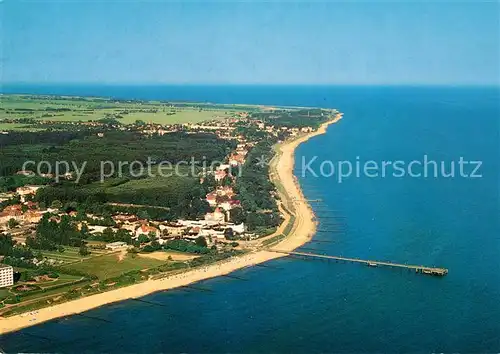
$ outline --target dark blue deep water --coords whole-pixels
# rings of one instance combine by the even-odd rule
[[[134,301],[126,301],[89,311],[87,315],[108,319],[110,323],[75,316],[53,321],[2,337],[0,347],[7,352],[301,352],[500,352],[500,245],[499,146],[500,98],[498,88],[270,86],[214,87],[192,86],[151,87],[87,86],[7,86],[2,92],[48,93],[132,98],[333,107],[345,113],[343,121],[329,128],[326,135],[319,136],[300,146],[296,158],[296,172],[307,197],[324,201],[315,205],[322,231],[314,239],[330,242],[312,242],[304,247],[326,254],[448,267],[449,275],[442,278],[420,275],[406,271],[349,264],[299,260],[289,258],[268,262],[273,268],[256,267],[235,272],[249,281],[219,278],[202,282],[202,286],[214,291],[177,290],[149,295],[144,299],[166,305],[162,307]],[[338,175],[317,178],[301,167],[302,161],[318,156],[311,166],[318,173],[320,162],[357,161],[362,165],[370,159],[379,165],[384,161],[424,161],[424,154],[429,160],[446,162],[446,173],[450,172],[450,163],[455,161],[455,177],[434,176],[433,166],[429,166],[428,177],[395,177],[389,167],[385,177],[351,176],[338,183]],[[479,178],[461,177],[458,162],[461,157],[466,161],[482,161]],[[463,173],[470,175],[474,167],[465,164]],[[416,164],[413,174],[423,173]]]

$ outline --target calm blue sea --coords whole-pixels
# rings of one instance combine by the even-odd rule
[[[320,231],[311,243],[304,250],[328,254],[417,264],[434,265],[449,268],[449,275],[442,278],[418,275],[411,272],[350,264],[282,259],[267,263],[270,267],[255,267],[234,273],[247,281],[219,277],[197,285],[214,291],[177,290],[149,295],[144,300],[164,305],[159,306],[133,301],[126,301],[89,311],[86,315],[109,320],[105,322],[77,316],[56,320],[2,337],[0,347],[9,352],[324,352],[500,352],[500,242],[499,149],[500,97],[498,88],[275,86],[205,87],[201,86],[137,87],[90,86],[3,86],[3,92],[47,93],[132,98],[332,107],[344,111],[344,119],[298,149],[296,171],[307,197],[323,201],[314,205],[320,221]],[[315,169],[323,161],[375,162],[381,165],[383,161],[423,161],[425,154],[428,160],[456,162],[456,177],[386,177],[351,176],[338,183],[337,175],[315,178],[310,173],[302,176],[301,160],[316,157]],[[481,178],[460,177],[458,163],[460,156],[466,161],[482,161]]]

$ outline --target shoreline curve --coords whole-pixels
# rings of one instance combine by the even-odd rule
[[[130,299],[142,297],[153,293],[181,287],[200,281],[228,274],[239,269],[252,266],[286,256],[286,254],[273,252],[271,247],[269,250],[258,250],[189,271],[165,277],[161,279],[149,280],[140,283],[77,299],[36,310],[34,316],[27,313],[0,319],[0,335],[16,331],[58,318],[70,316],[110,304]],[[316,232],[316,225],[315,216],[311,207],[304,199],[304,195],[296,177],[293,173],[296,148],[301,144],[316,136],[325,134],[329,125],[338,122],[342,117],[342,113],[337,113],[334,118],[322,124],[317,130],[284,143],[279,146],[276,174],[287,195],[280,193],[281,201],[285,198],[294,205],[295,213],[295,219],[289,235],[273,247],[282,251],[291,251],[310,241]]]

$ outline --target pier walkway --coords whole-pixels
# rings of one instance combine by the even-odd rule
[[[270,249],[269,251],[308,258],[330,260],[344,261],[348,262],[359,263],[374,267],[381,266],[393,267],[398,268],[403,268],[413,270],[417,273],[432,275],[437,276],[444,276],[448,273],[448,269],[444,268],[429,267],[420,265],[411,265],[380,261],[365,260],[356,258],[351,258],[318,254],[312,253],[292,251],[291,252],[278,250],[274,249]]]

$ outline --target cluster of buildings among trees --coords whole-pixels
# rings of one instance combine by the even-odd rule
[[[277,142],[315,129],[336,112],[322,109],[273,109],[234,113],[230,118],[194,124],[190,123],[165,125],[142,122],[126,125],[120,124],[120,116],[106,117],[98,121],[66,124],[54,123],[53,130],[36,132],[11,132],[0,136],[0,247],[1,271],[10,272],[13,267],[47,267],[58,265],[39,254],[43,250],[64,252],[64,247],[77,247],[83,257],[98,247],[112,252],[126,249],[130,252],[151,252],[161,250],[172,250],[197,254],[216,254],[237,247],[246,241],[273,233],[283,220],[277,206],[275,188],[269,179],[269,165],[260,162],[269,161],[273,155],[272,146]],[[193,158],[215,168],[208,169],[202,164],[185,176],[173,176],[166,178],[112,174],[101,184],[100,161],[120,162],[124,160],[148,162],[156,165],[165,159],[173,163]],[[75,183],[73,171],[66,171],[58,177],[50,166],[60,160],[86,162],[86,173]],[[22,169],[22,165],[27,159],[35,161],[47,161],[48,169],[43,171]]]

